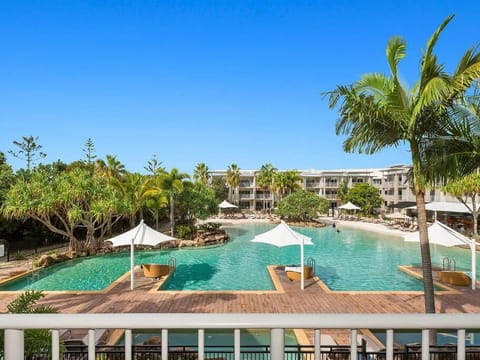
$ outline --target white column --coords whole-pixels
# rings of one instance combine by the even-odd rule
[[[321,358],[321,333],[320,329],[315,329],[314,332],[314,360],[320,360]]]
[[[464,329],[458,329],[457,334],[457,360],[465,360],[466,355],[465,352],[466,352],[465,345],[465,340],[466,330]]]
[[[240,360],[241,358],[241,336],[240,329],[234,329],[234,360]]]
[[[59,330],[55,329],[53,329],[51,330],[52,352],[52,360],[59,360],[60,358],[60,347],[59,343],[60,337]]]
[[[88,359],[91,360],[95,360],[95,329],[89,329],[88,332]]]
[[[351,354],[350,359],[355,360],[357,359],[357,333],[358,333],[357,329],[351,329],[351,336],[350,343],[351,341],[350,348],[350,352]]]
[[[124,344],[125,348],[125,360],[132,360],[132,330],[130,329],[125,329],[125,340]]]
[[[13,329],[5,329],[4,338],[4,352],[5,360],[9,360],[24,359],[24,334],[23,330]]]
[[[270,334],[271,332],[270,347],[270,359],[273,360],[284,360],[285,339],[284,338],[284,329],[271,329]]]
[[[387,331],[386,329],[386,359],[389,360],[393,360],[393,356],[394,338],[394,333],[392,329],[388,329]]]
[[[198,329],[198,360],[204,360],[205,350],[205,343],[204,345],[205,335],[204,337],[205,330],[203,329]]]
[[[422,329],[422,360],[429,360],[430,356],[429,355],[430,346],[429,331],[428,329],[424,329],[423,331]]]
[[[168,360],[168,329],[162,329],[161,333],[162,339],[162,360]]]

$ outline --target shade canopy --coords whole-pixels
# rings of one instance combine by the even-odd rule
[[[463,203],[457,201],[455,202],[432,202],[425,204],[425,208],[429,211],[442,212],[469,213],[471,213],[471,212]],[[414,206],[409,207],[406,209],[417,209],[416,205]]]
[[[393,212],[395,213],[386,214],[385,217],[392,219],[397,219],[408,220],[412,219],[410,217],[406,215],[399,212]]]
[[[469,246],[471,250],[472,264],[471,273],[472,271],[472,289],[475,289],[476,277],[476,242],[457,232],[444,224],[437,221],[428,228],[428,233],[429,243],[449,247],[454,246],[465,245]],[[419,230],[415,232],[409,233],[403,235],[405,242],[420,242]]]
[[[148,226],[142,221],[134,228],[126,232],[112,238],[105,240],[105,242],[111,242],[113,247],[130,246],[131,290],[133,290],[134,284],[134,274],[133,270],[134,266],[134,249],[135,245],[151,246],[155,246],[163,242],[174,240],[176,239],[172,237],[164,234],[153,229]]]
[[[224,209],[231,209],[239,207],[235,205],[228,202],[228,201],[225,200],[221,202],[218,206],[219,208]]]
[[[301,289],[304,290],[304,245],[314,245],[311,240],[311,238],[297,232],[293,230],[282,220],[279,225],[272,229],[266,232],[255,236],[250,242],[263,243],[273,245],[279,247],[283,247],[287,246],[296,245],[300,246],[301,254]]]
[[[339,209],[352,210],[358,210],[362,209],[349,201],[345,204],[338,207]]]

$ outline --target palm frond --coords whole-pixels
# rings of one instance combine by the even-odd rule
[[[405,57],[407,53],[406,48],[406,41],[402,38],[398,36],[394,36],[388,41],[386,51],[387,60],[389,64],[392,74],[396,79],[398,71],[397,67],[400,60]]]
[[[427,42],[426,51],[425,49],[424,59],[427,59],[431,57],[435,46],[441,33],[443,30],[453,18],[456,15],[452,14],[447,17],[437,29]],[[422,68],[422,74],[423,72],[423,66]]]
[[[393,83],[390,78],[380,73],[370,73],[362,76],[360,80],[354,85],[355,90],[361,93],[373,96],[377,101],[382,102],[386,102],[386,94],[392,91],[393,87]]]

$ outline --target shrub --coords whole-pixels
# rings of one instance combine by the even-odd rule
[[[175,237],[182,239],[192,239],[194,234],[196,233],[196,227],[193,225],[176,225],[174,231]]]
[[[209,222],[207,223],[206,223],[199,225],[198,229],[200,230],[209,231],[215,231],[219,229],[221,225],[221,223],[217,223]]]

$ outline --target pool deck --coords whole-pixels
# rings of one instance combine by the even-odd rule
[[[328,290],[317,277],[305,281],[305,289],[301,292],[299,282],[289,280],[282,267],[272,267],[273,274],[278,280],[277,291],[224,291],[220,292],[198,291],[156,291],[159,281],[144,277],[139,267],[135,268],[135,288],[131,291],[128,273],[114,286],[107,291],[86,293],[76,292],[48,292],[41,303],[55,307],[62,313],[151,313],[275,313],[424,313],[424,300],[422,292],[333,292]],[[438,313],[480,313],[480,290],[473,291],[468,287],[451,286],[452,291],[436,292],[435,298]],[[14,293],[0,293],[0,311],[5,312],[7,304],[18,295]]]
[[[54,307],[63,313],[232,313],[424,313],[424,298],[422,292],[365,292],[361,291],[341,292],[331,291],[323,285],[321,279],[313,278],[305,281],[305,290],[301,291],[299,281],[289,281],[282,267],[271,267],[272,278],[277,279],[277,291],[156,291],[158,282],[149,278],[145,278],[140,268],[135,269],[135,289],[130,292],[130,278],[128,274],[121,278],[114,286],[103,292],[49,292],[40,303]],[[437,291],[435,295],[436,311],[440,313],[480,313],[480,290],[473,291],[468,287],[450,286],[451,291]],[[31,263],[13,262],[0,267],[0,278],[9,277],[20,271],[31,270]],[[0,292],[0,312],[6,312],[6,305],[17,297],[18,293]],[[348,333],[340,331],[332,334],[338,343],[348,343]],[[413,269],[413,273],[420,274],[419,269]]]

